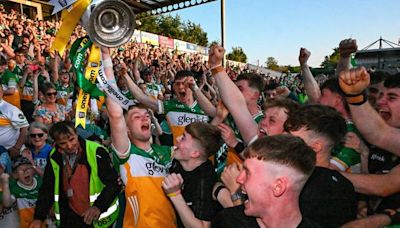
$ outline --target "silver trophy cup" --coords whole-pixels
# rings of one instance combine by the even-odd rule
[[[129,41],[134,32],[135,26],[135,15],[131,7],[121,0],[93,0],[82,16],[81,21],[89,36],[92,41],[102,46],[109,47],[117,47],[122,45]]]

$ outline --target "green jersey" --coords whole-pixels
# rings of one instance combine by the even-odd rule
[[[209,122],[209,118],[200,107],[196,100],[191,106],[187,106],[186,104],[182,103],[175,99],[169,101],[159,102],[159,106],[160,114],[166,114],[166,122],[162,121],[161,126],[164,133],[170,134],[172,133],[174,140],[174,146],[176,143],[176,138],[182,135],[184,131],[185,126],[193,122]]]
[[[358,152],[351,148],[346,147],[341,143],[340,143],[333,148],[332,152],[332,156],[331,163],[332,163],[338,167],[341,171],[345,171],[350,167],[356,164],[360,163],[360,155]],[[362,137],[360,133],[351,120],[346,120],[347,132],[353,132],[357,134],[360,138]]]

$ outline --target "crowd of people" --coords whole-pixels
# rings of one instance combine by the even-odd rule
[[[0,4],[0,190],[0,227],[7,227],[308,227],[384,227],[400,225],[400,178],[396,175],[400,170],[400,143],[396,139],[400,133],[400,75],[390,75],[383,72],[372,72],[362,67],[351,69],[350,55],[358,50],[354,39],[342,40],[339,45],[340,56],[335,75],[314,78],[307,63],[312,52],[300,47],[299,58],[301,73],[295,76],[276,79],[247,70],[223,65],[224,49],[218,46],[211,46],[208,57],[132,41],[116,49],[101,47],[102,63],[107,82],[133,102],[127,111],[110,97],[91,98],[85,126],[74,127],[75,115],[79,90],[76,72],[69,56],[71,45],[86,34],[82,26],[77,26],[63,55],[49,50],[61,24],[57,21],[40,21],[28,19],[15,11],[7,12]]]

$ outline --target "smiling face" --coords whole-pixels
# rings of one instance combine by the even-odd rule
[[[50,104],[54,104],[56,102],[57,92],[54,88],[49,88],[51,89],[48,89],[44,95],[45,101],[46,103]]]
[[[47,141],[48,136],[42,129],[38,128],[34,128],[30,129],[30,134],[29,134],[32,145],[36,148],[34,149],[41,149],[46,143],[46,139]]]
[[[390,126],[398,128],[400,127],[400,88],[384,88],[377,101],[377,108],[378,112],[380,115]]]
[[[287,111],[285,108],[281,107],[273,107],[266,109],[264,113],[264,118],[260,121],[259,126],[259,136],[261,137],[267,135],[275,135],[282,134],[284,131],[284,124],[288,116],[287,115]]]
[[[128,128],[129,134],[133,139],[138,140],[143,142],[147,142],[150,140],[151,136],[151,119],[149,113],[147,109],[136,107],[135,107],[130,110],[129,111],[126,117],[126,121]]]
[[[184,131],[183,135],[182,135],[177,138],[177,142],[176,146],[174,150],[174,158],[179,161],[186,161],[193,157],[195,155],[192,153],[196,151],[197,145],[195,140],[188,132]]]
[[[241,186],[242,191],[247,195],[248,199],[244,203],[245,210],[244,211],[246,215],[256,217],[260,217],[265,210],[267,208],[271,207],[272,193],[274,179],[270,172],[269,167],[269,162],[257,159],[258,158],[249,158],[244,161],[243,168],[236,180]]]

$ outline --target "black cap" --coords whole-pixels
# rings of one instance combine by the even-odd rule
[[[32,165],[32,164],[29,160],[28,158],[22,156],[18,156],[13,162],[12,169],[14,172],[19,166],[24,165]]]

